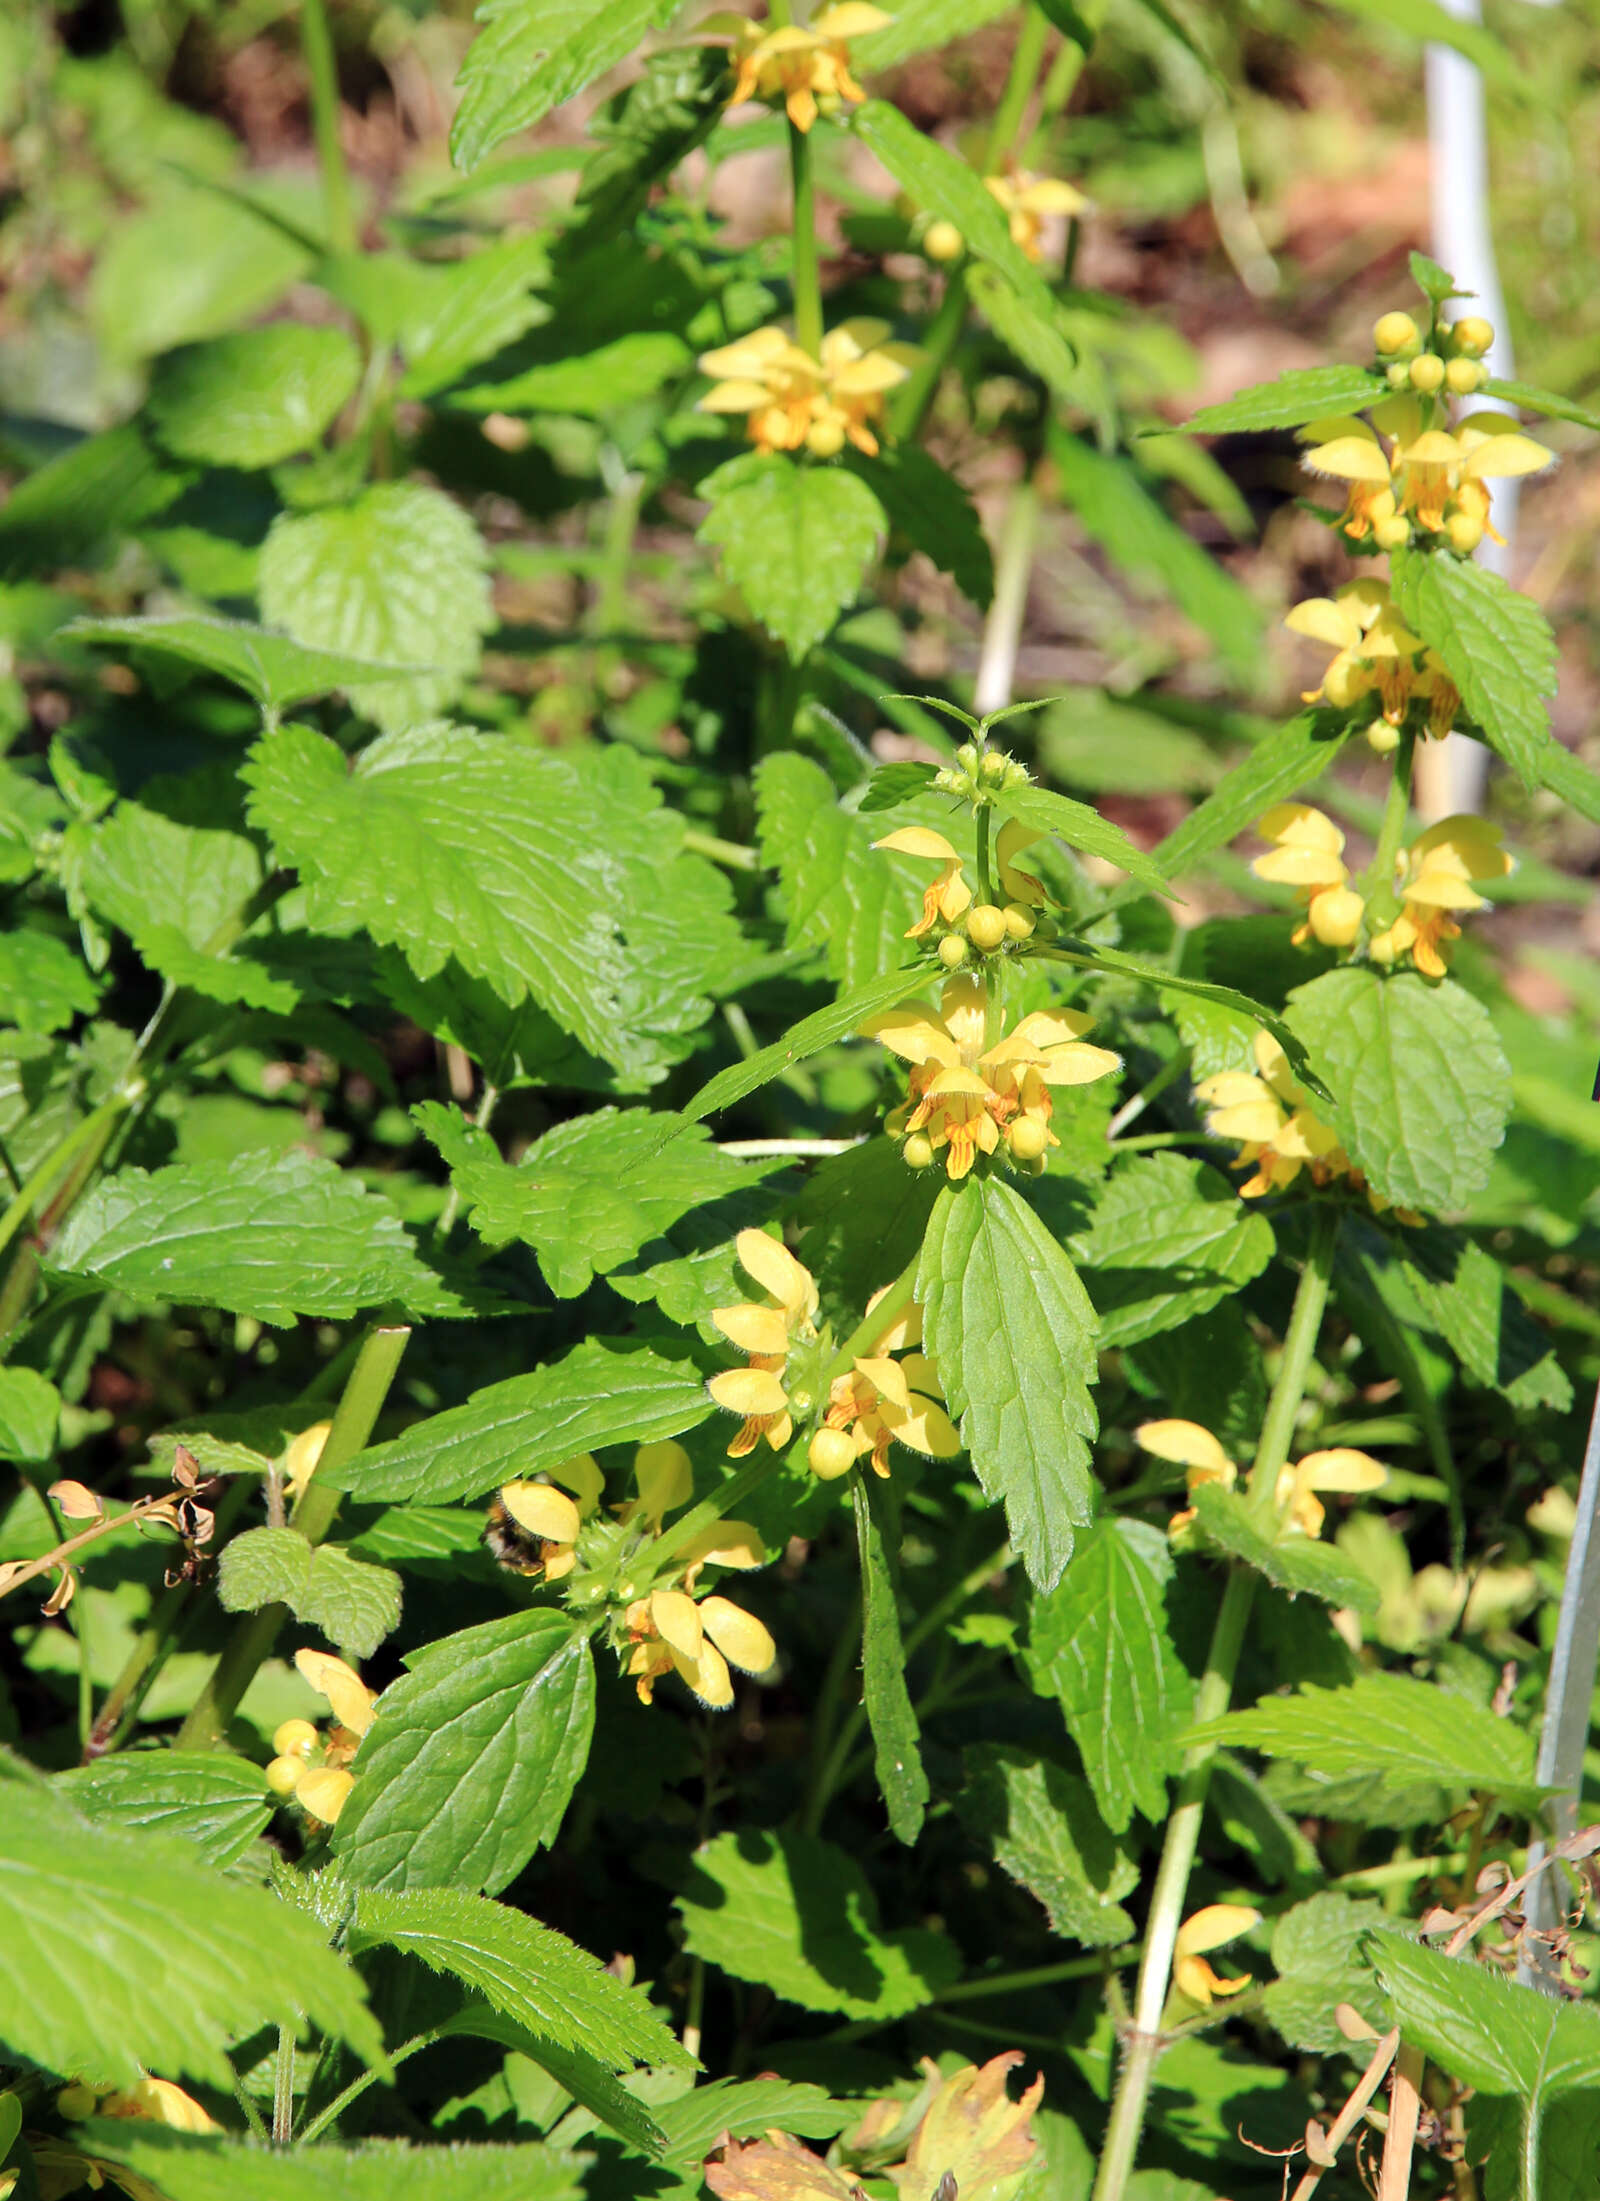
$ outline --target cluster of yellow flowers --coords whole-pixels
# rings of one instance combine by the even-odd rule
[[[1224,1071],[1198,1080],[1194,1092],[1207,1109],[1206,1128],[1218,1136],[1243,1142],[1235,1168],[1253,1167],[1254,1173],[1240,1188],[1242,1198],[1250,1198],[1285,1189],[1305,1170],[1319,1187],[1344,1178],[1363,1183],[1332,1128],[1317,1118],[1278,1041],[1258,1030],[1252,1046],[1257,1071]]]
[[[1417,531],[1440,539],[1456,552],[1470,555],[1485,534],[1502,541],[1492,526],[1489,480],[1527,475],[1553,463],[1553,453],[1523,432],[1513,419],[1499,412],[1472,413],[1453,430],[1434,425],[1434,401],[1405,393],[1382,400],[1372,410],[1372,426],[1357,416],[1337,416],[1313,422],[1299,432],[1308,448],[1303,463],[1310,472],[1347,482],[1346,504],[1337,524],[1355,546],[1388,551],[1407,545]]]
[[[1426,705],[1421,731],[1438,739],[1451,731],[1461,698],[1439,654],[1406,628],[1384,582],[1365,577],[1342,586],[1333,598],[1311,598],[1293,607],[1284,622],[1293,631],[1332,647],[1336,653],[1317,688],[1303,693],[1304,702],[1324,701],[1336,709],[1355,709],[1368,697],[1376,697],[1381,713],[1367,729],[1367,740],[1380,754],[1394,751],[1414,700]]]
[[[906,380],[917,354],[915,347],[891,341],[888,322],[857,316],[826,333],[814,358],[777,325],[769,325],[703,355],[698,364],[714,385],[699,401],[699,411],[746,416],[749,440],[764,452],[806,449],[819,458],[834,457],[849,443],[870,456],[877,452],[887,393]]]
[[[749,1355],[747,1366],[714,1376],[707,1387],[718,1404],[742,1417],[742,1425],[729,1447],[730,1457],[744,1456],[763,1439],[774,1449],[783,1449],[793,1437],[795,1413],[810,1414],[821,1397],[825,1375],[828,1386],[822,1420],[807,1451],[810,1468],[825,1481],[842,1475],[865,1456],[879,1475],[887,1475],[889,1443],[898,1442],[927,1457],[952,1457],[960,1451],[959,1438],[945,1411],[936,1367],[921,1351],[921,1311],[913,1306],[890,1317],[846,1371],[827,1375],[830,1340],[818,1330],[818,1293],[814,1277],[780,1241],[757,1229],[747,1229],[736,1240],[737,1259],[766,1298],[713,1311],[711,1320],[727,1339]],[[881,1291],[869,1302],[868,1313],[883,1300]]]
[[[1013,820],[1001,825],[995,844],[996,872],[1005,903],[975,903],[973,892],[964,875],[962,856],[946,838],[932,829],[916,826],[899,829],[878,840],[872,846],[939,863],[939,874],[925,891],[921,916],[907,929],[906,937],[919,940],[937,931],[940,960],[950,969],[960,969],[973,949],[989,955],[1010,942],[1020,943],[1032,937],[1037,928],[1036,913],[1048,899],[1039,880],[1019,868],[1015,859],[1025,847],[1043,836]]]
[[[894,18],[866,0],[836,0],[816,13],[807,27],[753,20],[733,14],[712,16],[699,23],[697,35],[730,40],[736,79],[728,100],[730,106],[756,99],[785,110],[796,129],[807,135],[820,114],[835,115],[843,104],[859,104],[866,96],[851,74],[849,41],[888,26]]]
[[[1346,841],[1342,830],[1318,808],[1297,801],[1276,804],[1257,821],[1255,831],[1275,844],[1269,852],[1253,860],[1251,868],[1257,877],[1276,883],[1293,885],[1307,910],[1306,919],[1291,936],[1298,946],[1313,937],[1325,946],[1349,947],[1359,935],[1365,909],[1364,898],[1347,885],[1349,875],[1341,855]]]
[[[1347,1446],[1311,1452],[1280,1471],[1274,1493],[1282,1533],[1320,1537],[1326,1513],[1318,1494],[1365,1495],[1384,1486],[1388,1470],[1369,1454]],[[1239,1469],[1216,1436],[1201,1425],[1180,1418],[1145,1421],[1134,1432],[1137,1443],[1154,1457],[1184,1468],[1189,1495],[1211,1482],[1230,1489],[1237,1483]],[[1196,1518],[1192,1504],[1171,1517],[1168,1533],[1181,1535]]]
[[[294,1664],[303,1677],[332,1707],[335,1723],[324,1736],[310,1721],[296,1717],[281,1724],[273,1736],[274,1757],[265,1771],[269,1786],[284,1800],[291,1798],[315,1821],[328,1826],[337,1822],[355,1782],[349,1766],[373,1720],[376,1697],[345,1662],[332,1654],[306,1648],[296,1653]]]

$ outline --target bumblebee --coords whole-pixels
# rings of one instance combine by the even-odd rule
[[[531,1577],[543,1574],[547,1554],[558,1547],[550,1540],[533,1535],[515,1522],[498,1492],[490,1501],[481,1540],[498,1565],[520,1576]]]

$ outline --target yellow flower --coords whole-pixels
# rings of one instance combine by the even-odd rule
[[[819,113],[835,113],[841,102],[860,103],[866,96],[850,73],[849,41],[886,27],[894,18],[864,0],[839,0],[815,14],[809,27],[757,23],[738,16],[714,17],[699,26],[702,32],[732,33],[736,80],[728,105],[756,99],[784,107],[797,130],[808,133]]]
[[[80,2082],[63,2089],[57,2097],[56,2107],[61,2115],[73,2121],[94,2117],[151,2121],[191,2134],[212,2134],[223,2130],[194,2098],[172,2081],[146,2076],[126,2090],[96,2088]]]
[[[1046,220],[1051,217],[1073,216],[1083,212],[1089,202],[1067,183],[1016,169],[1006,175],[985,178],[986,186],[1008,217],[1011,237],[1031,261],[1041,258],[1042,238]]]
[[[1274,805],[1257,823],[1255,831],[1275,844],[1270,852],[1253,860],[1251,869],[1261,879],[1294,886],[1307,911],[1307,919],[1291,936],[1297,946],[1313,936],[1324,945],[1347,947],[1357,938],[1364,912],[1364,899],[1347,886],[1348,873],[1341,857],[1345,838],[1341,829],[1321,811],[1304,803],[1287,802]]]
[[[1041,1157],[1046,1146],[1060,1144],[1049,1128],[1052,1109],[1050,1086],[1087,1084],[1119,1067],[1118,1055],[1081,1042],[1093,1019],[1071,1010],[1034,1011],[991,1047],[983,1048],[988,998],[982,979],[959,975],[945,983],[937,1016],[926,1004],[910,1004],[874,1018],[862,1031],[913,1065],[908,1103],[889,1117],[890,1131],[924,1135],[933,1151],[945,1148],[947,1176],[957,1180],[969,1174],[978,1153],[994,1154],[1003,1137],[1015,1144],[1023,1124],[1030,1125],[1018,1158]]]
[[[312,1478],[332,1427],[331,1420],[313,1424],[299,1433],[286,1448],[282,1463],[285,1492],[291,1501],[297,1501]]]
[[[944,836],[926,827],[912,826],[894,831],[872,844],[875,849],[883,849],[939,863],[942,868],[933,882],[925,889],[922,916],[907,929],[907,938],[921,938],[939,922],[955,926],[971,905],[974,896],[963,876],[961,855]]]
[[[1254,1166],[1255,1174],[1239,1188],[1246,1199],[1286,1188],[1306,1168],[1318,1185],[1355,1173],[1333,1130],[1316,1117],[1277,1040],[1258,1030],[1252,1046],[1257,1072],[1220,1072],[1196,1082],[1195,1093],[1207,1109],[1207,1130],[1243,1142],[1235,1168]]]
[[[1470,553],[1485,532],[1502,541],[1491,525],[1488,480],[1526,475],[1553,463],[1554,454],[1525,434],[1514,420],[1496,411],[1471,415],[1453,432],[1427,425],[1434,412],[1411,395],[1388,398],[1373,409],[1374,427],[1351,415],[1317,421],[1299,432],[1309,447],[1303,463],[1312,472],[1343,480],[1349,485],[1340,527],[1356,543],[1370,539],[1380,549],[1394,549],[1409,540],[1413,525],[1427,533],[1444,534],[1454,550]]]
[[[1405,628],[1383,582],[1368,578],[1344,585],[1333,599],[1313,598],[1296,605],[1283,622],[1293,631],[1331,646],[1337,651],[1318,689],[1303,693],[1304,702],[1323,700],[1340,710],[1352,707],[1368,694],[1377,693],[1390,723],[1400,724],[1413,693],[1427,692],[1420,663],[1425,647],[1422,639]]]
[[[815,359],[774,324],[701,356],[700,367],[714,385],[699,401],[699,411],[746,415],[749,439],[763,451],[810,449],[819,457],[835,456],[847,440],[871,456],[880,448],[874,429],[882,420],[887,392],[906,379],[915,348],[889,341],[889,323],[868,317],[855,317],[828,332]]]
[[[922,1311],[914,1307],[872,1341],[870,1350],[833,1382],[822,1429],[846,1435],[852,1448],[847,1456],[842,1447],[814,1447],[810,1465],[826,1480],[846,1471],[858,1457],[869,1456],[874,1472],[887,1477],[889,1444],[894,1440],[927,1457],[955,1458],[962,1443],[944,1408],[942,1391],[934,1362],[923,1353],[905,1348],[921,1345]],[[868,1314],[884,1295],[880,1290],[868,1304]]]
[[[515,1571],[541,1575],[551,1582],[571,1574],[576,1563],[576,1542],[582,1522],[593,1513],[603,1489],[603,1477],[593,1456],[585,1452],[548,1470],[549,1480],[515,1480],[501,1487],[497,1495],[496,1510],[532,1543],[523,1546],[528,1558]]]
[[[1199,1486],[1212,1482],[1231,1489],[1237,1480],[1237,1466],[1214,1435],[1200,1425],[1181,1419],[1161,1419],[1142,1423],[1134,1432],[1137,1443],[1154,1457],[1186,1468],[1186,1486],[1191,1498]],[[1178,1534],[1196,1519],[1193,1505],[1175,1514],[1169,1522],[1169,1534]]]
[[[745,1369],[725,1371],[709,1380],[708,1389],[716,1403],[743,1417],[743,1425],[727,1451],[735,1459],[749,1453],[763,1436],[775,1451],[787,1446],[794,1428],[782,1377],[791,1342],[815,1339],[818,1295],[814,1278],[778,1240],[752,1227],[738,1233],[735,1243],[738,1262],[767,1295],[765,1303],[747,1303],[712,1311],[710,1320],[720,1332],[750,1357]]]
[[[1287,1527],[1315,1538],[1320,1535],[1326,1513],[1316,1493],[1366,1494],[1382,1487],[1388,1477],[1384,1465],[1364,1452],[1344,1446],[1314,1452],[1280,1470],[1274,1498]]]
[[[697,1600],[678,1588],[658,1588],[629,1607],[624,1621],[632,1648],[625,1669],[634,1678],[639,1701],[650,1705],[657,1678],[674,1670],[708,1709],[727,1709],[734,1701],[729,1665],[758,1677],[776,1665],[776,1646],[770,1633],[758,1619],[730,1601],[713,1593]]]
[[[1408,952],[1416,968],[1430,978],[1443,978],[1447,967],[1442,948],[1461,934],[1457,914],[1489,906],[1469,882],[1505,877],[1515,864],[1501,845],[1499,828],[1469,813],[1443,819],[1423,833],[1397,865],[1402,908],[1394,922],[1369,943],[1373,959],[1388,966]]]
[[[1260,1923],[1261,1913],[1252,1907],[1232,1904],[1216,1904],[1203,1907],[1180,1925],[1175,1944],[1174,1983],[1180,1992],[1202,2007],[1209,2007],[1216,1998],[1234,1995],[1254,1984],[1249,1975],[1223,1980],[1204,1959],[1204,1955],[1247,1933]]]
[[[375,1696],[344,1661],[331,1654],[304,1647],[293,1661],[305,1680],[329,1701],[337,1721],[323,1746],[320,1763],[313,1763],[318,1738],[308,1722],[297,1719],[284,1722],[274,1734],[275,1756],[267,1768],[267,1778],[276,1793],[286,1798],[292,1795],[312,1818],[330,1826],[336,1822],[355,1783],[348,1767],[374,1717]]]

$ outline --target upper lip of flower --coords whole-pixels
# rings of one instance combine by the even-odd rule
[[[745,1417],[732,1456],[743,1456],[764,1434],[775,1449],[786,1445],[793,1430],[788,1397],[782,1378],[789,1347],[794,1338],[813,1336],[819,1301],[815,1278],[779,1241],[759,1229],[741,1230],[735,1242],[739,1264],[768,1295],[767,1304],[745,1302],[712,1311],[710,1320],[730,1341],[752,1356],[746,1368],[726,1370],[709,1379],[708,1389],[718,1404]]]

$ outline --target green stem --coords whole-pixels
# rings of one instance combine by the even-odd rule
[[[1041,114],[1046,117],[1058,114],[1070,101],[1091,49],[1068,35],[1053,62],[1041,94]],[[1106,11],[1106,0],[1080,0],[1076,12],[1079,19],[1092,35],[1099,33]]]
[[[823,329],[823,316],[815,209],[814,184],[809,137],[790,122],[788,128],[793,200],[793,297],[797,345],[813,357],[820,357]]]
[[[31,1173],[0,1219],[0,1251],[6,1247],[29,1219],[49,1187],[87,1151],[94,1160],[103,1149],[119,1116],[130,1106],[137,1095],[136,1087],[120,1088],[69,1131]]]
[[[1051,27],[1041,8],[1032,3],[1027,7],[1019,32],[1009,75],[993,124],[984,161],[984,174],[998,174],[1013,156],[1026,107],[1040,76]]]
[[[923,335],[919,360],[889,406],[891,432],[895,440],[905,442],[916,439],[966,324],[968,297],[965,275],[957,268],[948,275],[940,307]]]
[[[1133,2015],[1093,2191],[1093,2201],[1122,2201],[1134,2166],[1156,2064],[1165,2044],[1162,2028],[1174,1954],[1217,1746],[1199,1743],[1186,1752],[1151,1899]],[[1248,1486],[1253,1501],[1271,1493],[1287,1457],[1328,1294],[1338,1225],[1336,1210],[1318,1210]],[[1205,1724],[1227,1712],[1256,1585],[1256,1574],[1237,1564],[1230,1572],[1195,1701],[1195,1724]]]
[[[1107,1142],[1118,1143],[1124,1130],[1156,1099],[1189,1070],[1192,1059],[1192,1049],[1180,1046],[1145,1085],[1118,1108],[1109,1120],[1107,1127]]]
[[[323,0],[302,0],[301,25],[302,51],[309,77],[313,127],[322,182],[327,238],[334,253],[354,252],[357,238],[352,199],[339,128],[339,97],[335,56]]]
[[[1369,906],[1368,919],[1370,929],[1381,929],[1391,923],[1399,907],[1395,889],[1395,868],[1409,811],[1415,740],[1415,733],[1409,727],[1401,731],[1399,746],[1394,755],[1393,773],[1385,802],[1376,849],[1364,882]]]
[[[1025,475],[1012,492],[996,561],[994,595],[986,618],[972,705],[980,718],[1003,709],[1013,701],[1017,658],[1026,611],[1031,575],[1039,505],[1038,491]]]
[[[376,2069],[368,2069],[360,2074],[322,2111],[306,2125],[300,2137],[300,2145],[306,2146],[318,2139],[356,2099],[386,2074]],[[432,2045],[442,2036],[442,2029],[432,2029],[388,2052],[388,2064],[390,2071],[415,2054]]]
[[[459,1184],[452,1178],[450,1191],[435,1229],[435,1243],[442,1247],[449,1237],[459,1216],[462,1200]],[[500,1098],[500,1089],[486,1081],[478,1105],[471,1118],[472,1123],[476,1129],[487,1131]]]
[[[814,1707],[807,1797],[798,1823],[803,1834],[817,1834],[833,1789],[835,1726],[847,1678],[861,1641],[862,1607],[859,1595],[853,1603],[849,1624],[838,1632]]]
[[[272,2129],[271,2137],[273,2145],[280,2148],[289,2146],[293,2138],[294,2086],[296,2052],[294,2031],[287,2025],[280,2025],[275,2063]]]
[[[1026,1990],[1076,1979],[1101,1976],[1107,1965],[1133,1964],[1136,1953],[1130,1948],[1127,1952],[1117,1951],[1026,1969],[988,1975],[960,1983],[939,1993],[933,1998],[935,2005],[942,2008],[948,2004]]]
[[[701,855],[731,870],[756,871],[762,867],[760,854],[755,848],[730,841],[693,827],[685,827],[682,834],[682,846],[685,851]]]
[[[978,884],[978,900],[981,905],[993,901],[990,859],[991,808],[984,802],[976,811],[976,872]]]
[[[302,1493],[292,1523],[313,1544],[319,1543],[332,1525],[341,1495],[323,1480],[324,1472],[343,1464],[366,1445],[390,1389],[411,1334],[410,1327],[375,1323],[369,1330],[334,1417],[316,1472]],[[179,1750],[211,1748],[219,1741],[257,1671],[290,1615],[286,1605],[272,1604],[242,1618],[179,1733],[176,1746]]]
[[[914,1302],[915,1282],[920,1259],[920,1250],[883,1296],[861,1319],[828,1362],[822,1379],[825,1387],[851,1368],[855,1359],[909,1312]]]
[[[764,1485],[784,1464],[782,1454],[770,1450],[763,1456],[753,1459],[715,1493],[694,1506],[639,1555],[648,1564],[651,1579],[659,1579],[667,1562],[675,1558],[715,1521],[728,1517],[731,1510]],[[643,1583],[636,1594],[643,1593]]]

